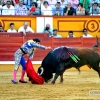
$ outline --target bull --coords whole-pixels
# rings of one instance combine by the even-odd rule
[[[80,67],[84,65],[87,65],[91,70],[91,68],[97,72],[100,78],[100,66],[99,68],[100,57],[98,53],[95,51],[98,49],[95,49],[96,48],[98,48],[98,44],[94,46],[94,48],[93,50],[92,48],[81,48],[67,47],[65,46],[57,47],[50,51],[47,55],[43,60],[41,65],[38,69],[38,71],[39,75],[40,75],[44,78],[45,82],[47,82],[53,77],[53,73],[55,73],[54,78],[52,81],[53,85],[55,83],[57,78],[58,78],[59,75],[60,77],[60,82],[63,83],[63,74],[65,71],[66,70],[70,68],[75,67],[80,73]]]

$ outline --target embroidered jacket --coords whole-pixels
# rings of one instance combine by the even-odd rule
[[[42,45],[36,43],[32,40],[28,40],[28,41],[24,43],[21,47],[22,50],[30,56],[30,58],[33,58],[34,50],[34,48],[46,49],[46,47]]]

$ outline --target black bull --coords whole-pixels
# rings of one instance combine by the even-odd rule
[[[38,69],[38,73],[45,79],[45,82],[49,82],[47,81],[49,80],[53,77],[53,73],[55,73],[54,79],[53,79],[52,83],[56,83],[55,82],[59,75],[60,75],[61,79],[60,77],[60,82],[63,82],[63,74],[65,70],[70,68],[74,67],[80,71],[79,68],[84,65],[86,65],[90,68],[94,69],[97,73],[98,72],[100,78],[100,70],[99,66],[100,58],[99,54],[92,49],[86,48],[75,48],[67,47],[61,46],[63,47],[58,47],[48,53],[47,55],[43,60],[41,65]],[[69,52],[76,54],[80,60],[78,60],[77,64],[75,61],[74,62],[70,56],[67,52],[67,51],[71,51]]]

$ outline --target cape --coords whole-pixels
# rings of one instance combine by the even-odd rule
[[[32,64],[31,60],[28,59],[27,63],[25,64],[26,68],[27,77],[30,79],[28,80],[32,82],[30,83],[37,84],[43,84],[44,82],[44,78],[43,77],[38,75],[34,69],[33,65]]]

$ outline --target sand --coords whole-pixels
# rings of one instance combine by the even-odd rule
[[[80,75],[77,71],[73,71],[69,70],[64,73],[64,80],[63,84],[59,84],[59,77],[57,80],[55,84],[51,84],[51,82],[47,83],[42,84],[44,85],[32,84],[29,82],[26,84],[20,83],[16,84],[12,84],[11,81],[12,77],[12,73],[10,70],[9,72],[7,71],[3,72],[2,70],[0,73],[0,100],[89,100],[100,100],[100,79],[97,73],[98,72],[92,71],[82,71]],[[98,90],[99,92],[98,94],[94,94],[93,92],[90,94],[89,95],[89,91],[95,91],[93,90]],[[19,71],[17,75],[17,81],[19,80],[21,72]],[[25,80],[29,81],[28,80],[27,76],[25,76]]]

